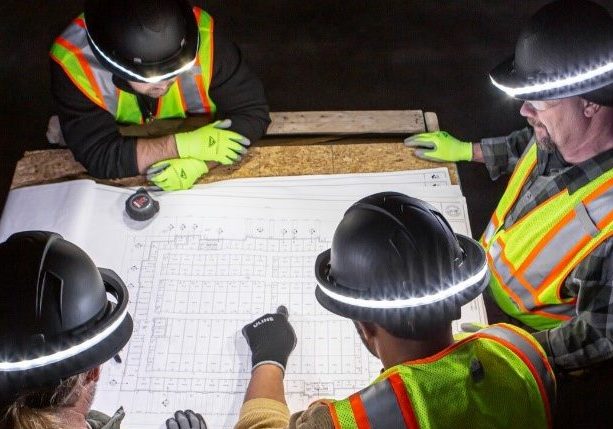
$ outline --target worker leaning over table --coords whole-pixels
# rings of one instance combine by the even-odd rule
[[[477,242],[468,237],[454,234],[443,216],[430,204],[401,194],[388,192],[369,196],[357,202],[348,209],[334,234],[331,248],[319,255],[314,266],[318,284],[315,293],[320,304],[331,312],[352,320],[365,347],[380,360],[384,368],[380,376],[369,386],[343,400],[314,402],[307,410],[290,416],[284,397],[283,379],[289,356],[296,344],[295,333],[288,320],[287,309],[280,307],[277,313],[267,314],[244,327],[243,332],[252,351],[252,373],[236,428],[365,428],[427,427],[432,428],[542,428],[551,426],[551,408],[555,398],[556,380],[542,348],[528,333],[519,328],[505,324],[493,325],[453,343],[451,321],[459,318],[461,306],[478,296],[487,285],[488,275],[484,252]]]
[[[531,127],[513,133],[505,137],[487,138],[473,144],[460,141],[445,132],[421,134],[408,138],[405,144],[420,147],[415,154],[431,160],[484,162],[493,180],[508,172],[513,172],[506,189],[481,239],[492,275],[488,291],[495,302],[515,322],[531,328],[557,369],[570,370],[591,366],[613,358],[613,178],[613,18],[602,6],[584,0],[563,0],[547,4],[534,15],[520,32],[513,57],[492,70],[490,77],[494,85],[508,94],[524,101],[520,111]]]
[[[121,279],[111,270],[98,268],[83,250],[54,233],[39,231],[27,231],[14,234],[0,245],[0,325],[0,429],[119,429],[125,413],[122,407],[111,416],[91,409],[101,370],[101,365],[116,355],[127,343],[132,333],[133,321],[127,310],[128,291]],[[167,429],[206,429],[206,424],[200,414],[188,410],[176,412],[165,424]]]
[[[187,0],[86,0],[84,13],[75,19],[54,42],[50,52],[51,60],[52,91],[58,116],[50,119],[47,135],[51,143],[64,141],[92,176],[103,178],[117,178],[147,173],[152,182],[165,190],[188,189],[214,163],[231,164],[239,161],[249,145],[264,134],[270,121],[268,108],[262,85],[249,69],[239,49],[215,30],[212,17],[198,7],[191,7]]]

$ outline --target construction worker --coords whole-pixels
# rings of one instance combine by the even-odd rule
[[[101,178],[117,178],[147,173],[149,179],[164,190],[187,189],[215,163],[228,165],[239,161],[249,145],[264,134],[270,121],[268,108],[261,82],[249,70],[238,48],[215,30],[212,17],[198,7],[191,7],[187,0],[86,0],[84,13],[75,19],[55,41],[50,51],[51,61],[52,92],[58,116],[50,119],[47,135],[50,142],[65,141],[77,160],[83,164],[91,175]]]
[[[284,308],[264,316],[245,326],[243,332],[252,352],[252,374],[236,428],[402,428],[455,428],[541,428],[551,426],[551,408],[555,395],[555,377],[542,349],[530,335],[519,328],[505,324],[493,325],[457,342],[452,337],[451,322],[460,317],[460,307],[480,294],[487,284],[488,274],[484,251],[477,242],[467,237],[453,233],[448,223],[434,207],[422,201],[397,193],[387,192],[366,197],[348,208],[334,234],[331,248],[320,254],[315,263],[315,272],[318,283],[315,293],[318,302],[329,311],[352,320],[366,348],[381,361],[384,370],[371,385],[343,400],[315,402],[305,411],[290,416],[284,399],[283,378],[288,358],[296,343],[296,338]]]
[[[101,365],[118,354],[132,335],[133,321],[127,310],[128,291],[121,279],[111,270],[98,268],[83,250],[54,233],[38,231],[27,231],[14,234],[0,245],[0,277],[2,284],[0,288],[0,429],[57,429],[61,428],[82,429],[118,429],[125,414],[122,407],[111,417],[100,412],[91,410],[96,384],[100,377]],[[207,429],[202,416],[189,410],[176,412],[166,423],[167,429]]]
[[[477,143],[463,142],[445,132],[420,134],[406,139],[406,145],[420,147],[415,152],[418,156],[435,161],[471,161],[484,162],[493,180],[508,172],[513,172],[506,189],[481,239],[491,273],[488,294],[512,322],[531,328],[556,368],[564,371],[588,367],[613,357],[613,69],[613,18],[602,6],[583,0],[561,0],[543,6],[521,30],[515,49],[515,55],[495,68],[490,75],[492,83],[507,94],[523,101],[520,112],[531,126],[504,137],[483,139]]]

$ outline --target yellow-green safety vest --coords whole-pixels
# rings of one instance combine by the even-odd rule
[[[61,35],[56,38],[50,52],[51,58],[59,64],[74,84],[95,104],[111,113],[120,124],[142,124],[144,120],[135,95],[117,88],[112,81],[112,73],[104,68],[96,58],[87,40],[86,25],[82,14],[74,20]],[[188,114],[205,115],[214,115],[216,108],[208,93],[213,71],[213,18],[197,6],[193,9],[199,28],[199,49],[195,64],[191,69],[179,75],[166,94],[158,100],[157,110],[154,115],[153,119],[170,119],[185,118]]]
[[[433,356],[395,366],[385,371],[367,388],[343,400],[332,402],[328,407],[336,429],[417,428],[423,429],[472,428],[551,428],[551,410],[555,399],[556,385],[555,376],[543,350],[531,335],[517,327],[505,324],[495,324],[465,338]]]
[[[537,330],[551,329],[572,318],[576,313],[575,307],[576,297],[561,297],[561,289],[566,278],[588,254],[613,234],[613,170],[607,171],[572,193],[565,188],[524,215],[507,229],[504,225],[504,220],[515,203],[537,163],[537,147],[534,140],[519,161],[504,193],[480,241],[486,250],[488,263],[491,273],[489,286],[496,301],[504,312]]]

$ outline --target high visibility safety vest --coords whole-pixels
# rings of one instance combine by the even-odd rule
[[[496,301],[503,311],[533,328],[540,330],[555,328],[575,314],[576,297],[566,298],[561,296],[561,289],[567,277],[588,254],[613,234],[613,170],[607,171],[572,193],[564,189],[537,206],[508,228],[504,228],[504,220],[518,198],[523,187],[537,163],[537,148],[534,141],[519,161],[504,193],[480,241],[486,250],[489,267],[492,274],[489,286]]]
[[[117,88],[112,81],[112,73],[105,69],[96,58],[88,42],[85,22],[82,15],[75,19],[61,35],[57,37],[50,51],[51,58],[59,64],[71,80],[92,102],[111,113],[119,123],[130,124],[140,124],[144,121],[135,95]],[[191,69],[181,74],[171,86],[167,94],[160,98],[153,119],[168,119],[185,118],[188,114],[213,115],[216,109],[214,102],[209,98],[208,93],[213,71],[213,18],[200,8],[193,8],[199,28],[199,49],[195,64]]]
[[[367,388],[343,400],[330,403],[328,407],[336,429],[418,428],[422,429],[453,428],[551,428],[551,407],[555,397],[556,383],[554,374],[542,349],[532,336],[519,328],[505,324],[496,324],[467,337],[433,356],[395,366],[385,371]]]

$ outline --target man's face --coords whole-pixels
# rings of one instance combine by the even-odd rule
[[[579,97],[570,97],[557,100],[531,101],[525,101],[520,110],[520,114],[527,118],[528,122],[534,129],[537,144],[540,149],[549,152],[553,152],[555,148],[562,149],[575,143],[583,134],[584,127],[582,125],[585,118],[583,114],[584,105],[583,100]]]
[[[173,78],[154,83],[147,83],[131,81],[128,81],[129,85],[138,93],[145,95],[152,98],[159,98],[165,95],[169,90],[171,86],[175,81],[176,77]]]

